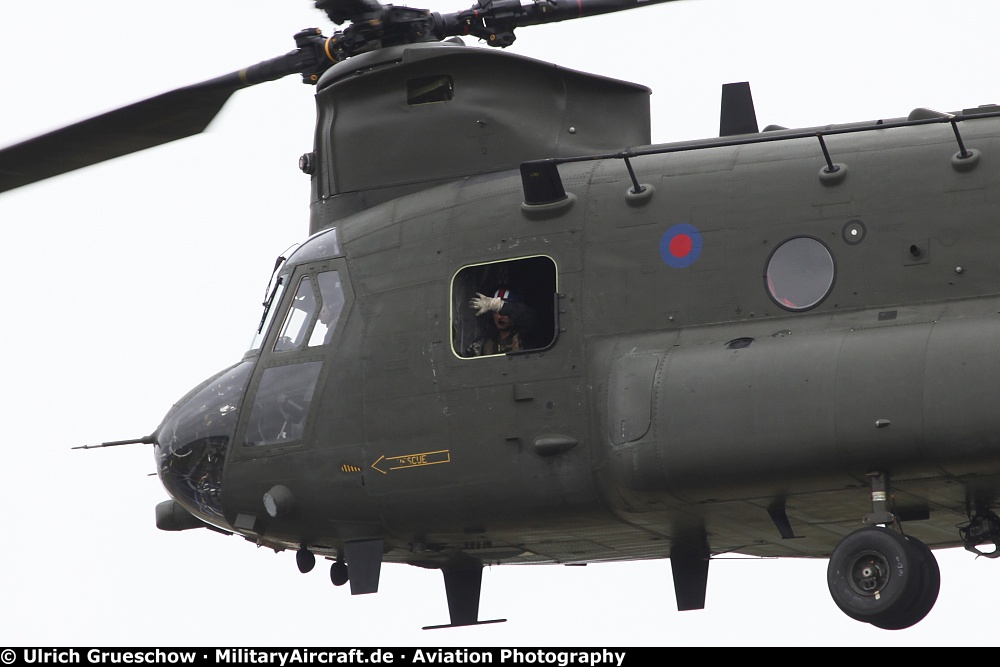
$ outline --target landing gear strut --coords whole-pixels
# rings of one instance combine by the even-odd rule
[[[888,478],[882,473],[871,475],[873,512],[866,518],[869,523],[886,524],[869,526],[846,536],[833,551],[828,567],[828,586],[834,601],[843,612],[852,618],[885,629],[896,630],[912,626],[924,618],[936,601],[940,586],[940,571],[931,550],[917,539],[898,532],[898,521],[888,510]]]

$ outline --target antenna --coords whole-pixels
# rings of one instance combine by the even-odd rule
[[[97,444],[86,445],[74,447],[71,449],[88,449],[101,448],[134,444],[155,444],[155,433],[136,439],[131,439],[115,441],[110,441]]]

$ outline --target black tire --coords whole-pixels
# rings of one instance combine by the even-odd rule
[[[874,526],[859,530],[845,537],[833,551],[828,566],[828,586],[834,601],[845,614],[858,621],[890,623],[905,614],[923,588],[923,575],[921,564],[924,560],[903,536],[889,529]]]
[[[304,574],[309,572],[314,568],[316,561],[315,555],[307,549],[301,549],[296,552],[296,561],[299,571]]]
[[[344,585],[349,579],[347,564],[341,561],[337,561],[332,564],[330,572],[330,577],[333,584],[338,587]]]
[[[940,590],[940,569],[935,557],[929,547],[919,540],[908,535],[906,539],[911,549],[919,560],[922,573],[922,581],[920,589],[912,603],[906,608],[888,618],[877,618],[871,621],[871,624],[883,629],[894,630],[904,629],[913,626],[924,618],[934,606]]]

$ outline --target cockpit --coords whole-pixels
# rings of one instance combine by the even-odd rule
[[[195,388],[175,404],[156,431],[155,453],[160,479],[177,503],[201,520],[220,527],[231,528],[223,517],[222,480],[224,465],[236,441],[244,451],[290,446],[302,442],[326,357],[335,342],[351,294],[338,242],[335,228],[315,234],[277,267],[250,350],[241,362],[225,370]],[[278,327],[271,325],[278,313],[283,313]]]

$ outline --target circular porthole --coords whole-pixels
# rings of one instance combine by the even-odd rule
[[[793,311],[807,310],[817,305],[825,299],[833,286],[835,271],[833,258],[826,246],[816,239],[809,237],[796,237],[786,241],[777,247],[768,260],[765,275],[766,288],[771,298],[781,307]]]

